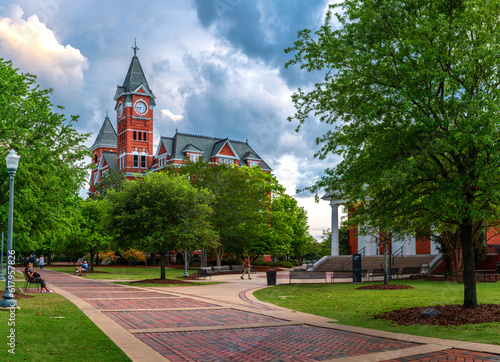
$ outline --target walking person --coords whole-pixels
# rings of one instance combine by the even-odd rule
[[[42,254],[39,259],[39,266],[41,270],[44,268],[44,257]]]
[[[241,279],[244,279],[244,275],[247,274],[248,274],[248,279],[252,279],[250,275],[251,266],[250,265],[250,259],[248,255],[244,260],[243,264],[244,270],[243,274],[241,275]]]

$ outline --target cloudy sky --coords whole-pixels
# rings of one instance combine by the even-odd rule
[[[290,96],[299,87],[306,89],[322,78],[322,74],[311,74],[297,69],[283,69],[289,57],[282,49],[292,45],[297,36],[297,31],[305,28],[316,29],[322,24],[330,0],[68,0],[3,0],[0,4],[0,58],[9,59],[23,72],[35,74],[41,87],[54,89],[52,100],[57,105],[64,105],[67,113],[81,116],[77,129],[82,132],[94,132],[87,145],[92,144],[107,112],[115,119],[113,96],[117,85],[122,84],[133,54],[132,47],[136,38],[140,61],[156,100],[154,131],[155,146],[160,136],[173,136],[176,129],[180,132],[244,141],[248,139],[249,143],[272,168],[275,176],[308,212],[311,235],[318,237],[330,224],[330,205],[326,202],[315,203],[313,196],[307,193],[294,194],[296,189],[310,185],[322,175],[324,169],[336,163],[334,158],[320,161],[312,157],[318,148],[314,140],[328,128],[312,120],[295,133],[297,123],[289,123],[286,118],[294,112]]]

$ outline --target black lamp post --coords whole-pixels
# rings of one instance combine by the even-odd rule
[[[7,169],[10,177],[9,200],[8,228],[7,247],[6,279],[5,289],[5,293],[3,294],[3,298],[0,302],[0,307],[12,308],[17,306],[17,302],[13,297],[14,288],[12,286],[12,280],[14,277],[14,272],[12,266],[15,260],[15,252],[12,247],[13,223],[14,186],[14,179],[18,166],[20,156],[18,156],[14,150],[11,150],[6,159]]]

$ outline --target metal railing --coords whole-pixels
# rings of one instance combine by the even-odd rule
[[[344,266],[346,266],[352,263],[354,255],[351,256],[351,257],[344,262],[342,263],[341,268],[342,272],[344,270]],[[359,252],[355,253],[356,254],[361,254],[364,258],[365,254],[366,246],[361,249],[357,251]]]
[[[391,258],[392,256],[392,262],[394,265],[395,258],[398,256],[402,257],[404,256],[403,254],[404,246],[402,246],[397,250],[395,251],[397,252],[392,253]]]

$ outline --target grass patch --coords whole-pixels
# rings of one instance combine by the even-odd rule
[[[88,279],[134,280],[161,278],[160,277],[160,267],[149,267],[145,268],[143,267],[139,268],[133,267],[104,267],[98,266],[94,268],[98,273],[91,273],[83,278]],[[166,279],[172,279],[184,276],[184,269],[165,268]],[[47,269],[75,275],[75,267],[71,266],[53,266],[45,267]],[[99,273],[104,271],[106,273]]]
[[[0,334],[4,339],[0,353],[0,360],[16,361],[21,360],[44,361],[59,361],[82,360],[93,361],[97,360],[104,361],[131,361],[81,310],[60,295],[53,294],[29,293],[35,298],[23,299],[17,299],[18,305],[21,309],[15,311],[15,325],[9,327],[10,311],[0,310]],[[10,328],[15,328],[15,355],[8,352],[7,337],[10,333]]]
[[[357,284],[302,284],[280,285],[258,290],[253,294],[260,300],[291,309],[335,319],[342,324],[400,333],[439,338],[491,344],[500,344],[498,337],[500,333],[500,323],[488,323],[447,327],[428,325],[416,325],[402,326],[390,321],[381,319],[374,319],[373,316],[389,311],[407,308],[457,304],[461,305],[463,301],[463,284],[451,282],[431,282],[420,280],[412,281],[395,281],[390,284],[403,284],[411,286],[415,289],[393,290],[355,290],[361,285]],[[478,300],[479,304],[498,304],[498,285],[494,283],[477,283]]]

